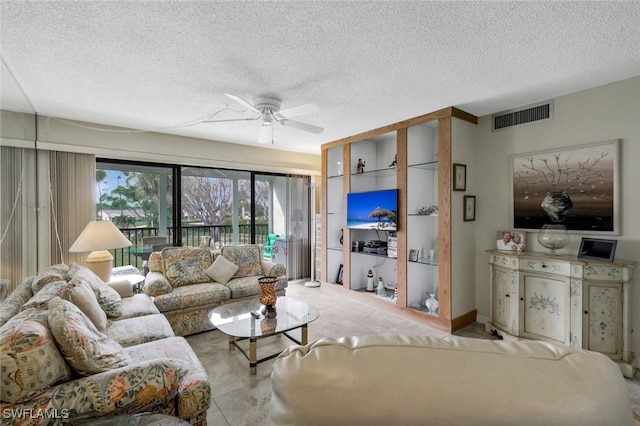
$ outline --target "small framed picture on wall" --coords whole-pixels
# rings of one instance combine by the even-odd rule
[[[476,201],[476,196],[464,196],[464,203],[463,207],[464,213],[464,221],[475,221]]]
[[[453,166],[453,191],[466,191],[466,165],[454,163]]]

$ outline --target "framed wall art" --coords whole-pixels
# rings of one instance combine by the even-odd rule
[[[516,229],[533,229],[538,230],[545,224],[564,224],[568,230],[583,233],[606,233],[614,235],[619,233],[618,207],[619,193],[619,139],[557,150],[512,155],[512,227]]]
[[[464,196],[464,201],[463,206],[464,214],[463,221],[475,221],[476,201],[476,196]]]
[[[453,166],[453,191],[466,191],[466,165],[454,163]]]

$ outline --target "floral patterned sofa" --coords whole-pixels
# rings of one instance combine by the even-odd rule
[[[260,245],[230,245],[213,252],[207,247],[168,247],[159,252],[151,253],[148,263],[149,272],[146,276],[143,292],[152,297],[157,308],[167,319],[176,335],[185,336],[215,328],[210,321],[209,313],[214,307],[258,295],[261,291],[258,281],[258,277],[265,276],[279,277],[275,290],[278,295],[284,295],[288,284],[285,267],[272,261],[263,259]]]
[[[90,270],[80,265],[54,265],[41,274],[24,279],[0,305],[0,409],[2,413],[2,424],[34,425],[39,424],[74,424],[101,417],[131,413],[158,412],[179,417],[193,424],[206,424],[206,413],[210,404],[211,390],[205,370],[186,340],[175,336],[167,320],[157,309],[146,294],[133,294],[129,282],[108,286]]]

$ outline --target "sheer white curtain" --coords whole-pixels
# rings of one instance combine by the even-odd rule
[[[287,267],[287,274],[289,278],[296,279],[304,278],[310,276],[310,213],[309,209],[310,181],[309,176],[289,176],[287,179],[288,223],[288,233],[290,236],[288,243],[289,259]]]

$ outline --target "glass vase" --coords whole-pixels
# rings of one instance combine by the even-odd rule
[[[544,224],[538,235],[538,242],[544,247],[551,250],[550,255],[557,255],[556,250],[564,247],[568,245],[570,239],[568,231],[564,225],[554,224]]]

